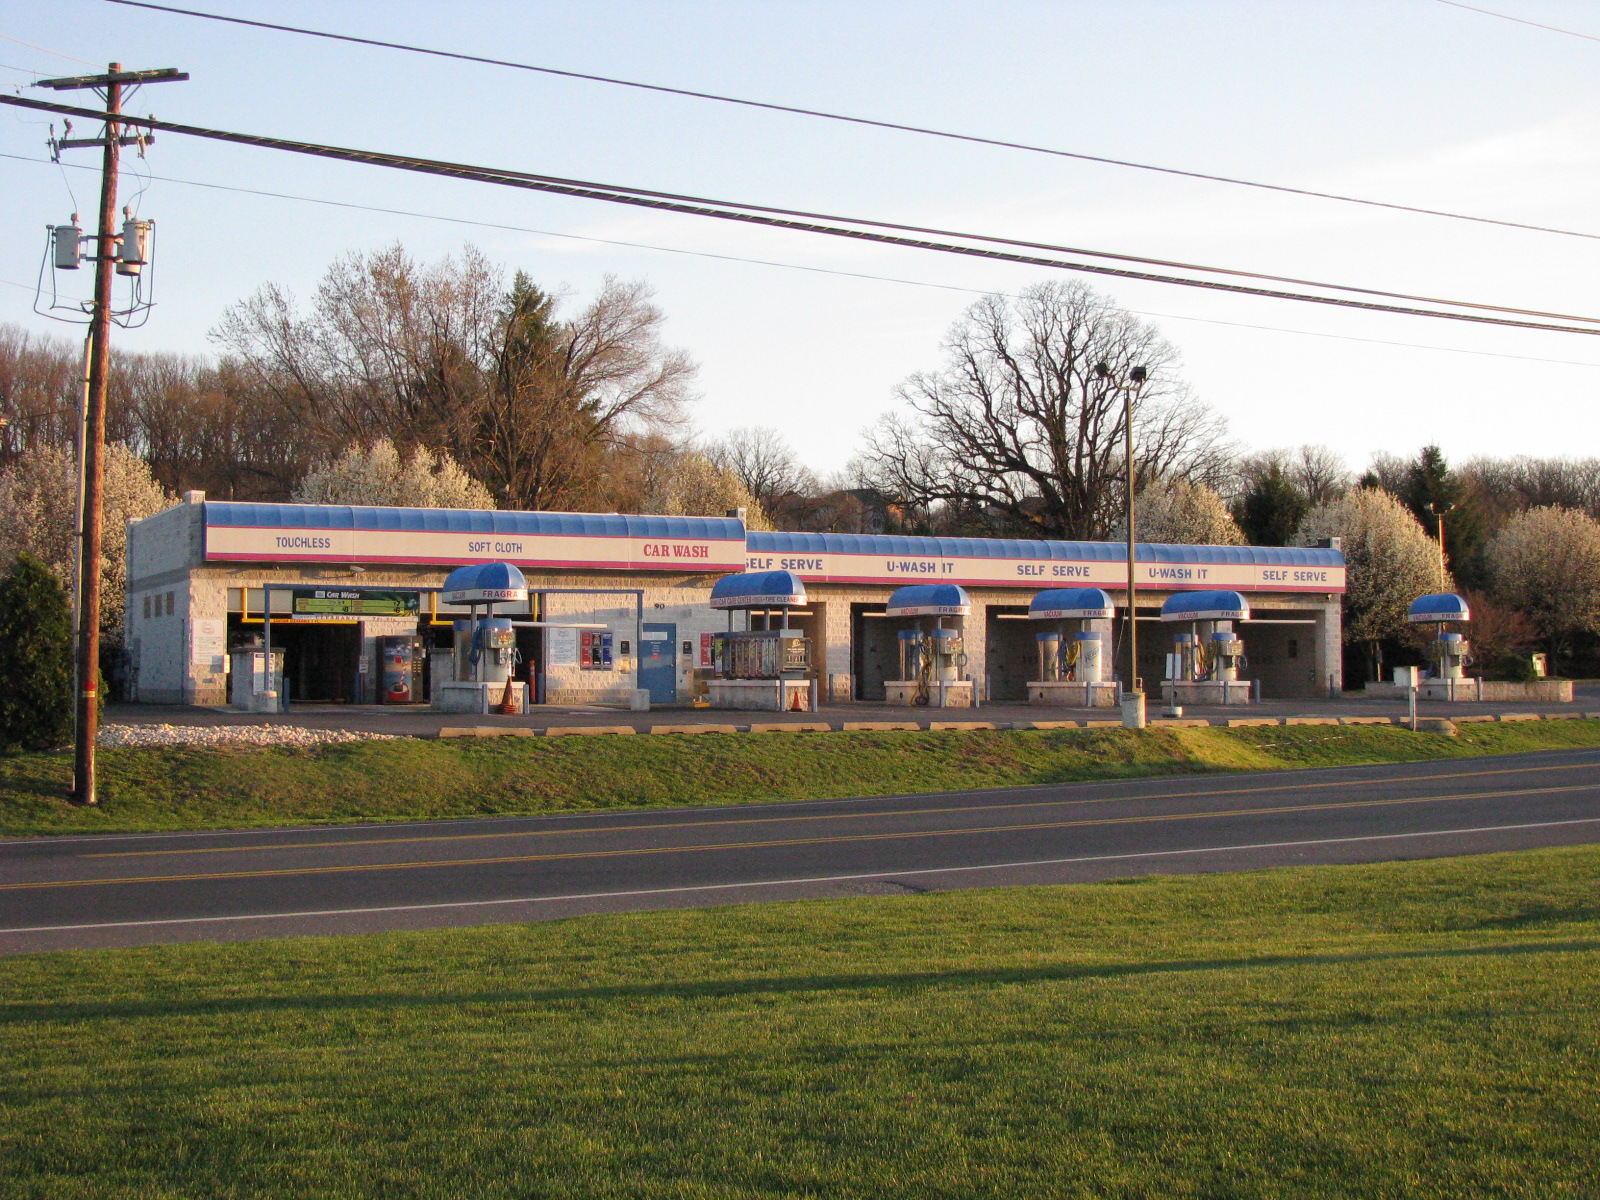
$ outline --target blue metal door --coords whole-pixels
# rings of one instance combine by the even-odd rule
[[[652,705],[676,703],[676,625],[669,623],[645,623],[642,628],[642,640],[639,650],[640,687],[648,689]]]

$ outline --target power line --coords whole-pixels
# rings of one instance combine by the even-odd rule
[[[95,67],[101,66],[101,64],[45,48],[4,33],[0,33],[0,38],[31,49],[73,62]]]
[[[325,198],[283,193],[203,181],[148,175],[148,180],[198,188],[449,223],[459,225],[700,258],[975,295],[1004,295],[1015,300],[1015,295],[1001,291],[804,264],[575,234]],[[1445,353],[1600,369],[1600,363],[1415,343],[1144,310],[1129,309],[1134,315],[1254,330]],[[50,161],[0,152],[0,158],[50,166]],[[32,291],[34,286],[1,279],[2,283]],[[70,164],[74,169],[93,170],[80,164]]]
[[[1248,188],[1422,215],[1530,231],[1599,240],[1600,233],[1576,231],[1351,196],[1064,150],[889,121],[568,70],[225,15],[153,3],[148,0],[106,0],[109,3],[294,34],[506,68],[764,110],[1102,164]]]
[[[1196,279],[908,237],[824,223],[832,219],[882,227],[882,223],[855,218],[835,218],[751,205],[724,207],[718,201],[512,171],[191,126],[168,121],[124,116],[121,122],[155,130],[318,157],[633,206],[984,259],[1267,298],[1490,325],[1600,335],[1600,329],[1398,305],[1272,289],[1208,279]],[[0,96],[2,104],[104,121],[106,113],[15,96]],[[1600,318],[1544,313],[1480,303],[1429,299],[1423,303],[1545,317],[1550,320],[1600,323]]]
[[[1454,7],[1545,30],[1594,41],[1600,41],[1600,36],[1585,33],[1551,25],[1472,5],[1458,2],[1460,0],[1439,0],[1439,2]]]

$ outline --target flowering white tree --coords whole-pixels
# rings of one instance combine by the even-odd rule
[[[1220,495],[1209,486],[1175,479],[1151,484],[1137,498],[1135,517],[1137,540],[1141,542],[1188,545],[1242,545],[1246,541]],[[1125,540],[1127,522],[1119,519],[1111,534],[1112,540]]]
[[[50,567],[70,593],[74,584],[78,554],[75,537],[77,474],[74,451],[63,446],[46,446],[22,454],[0,473],[0,564],[7,566],[22,552],[30,552]],[[171,505],[176,499],[155,481],[147,463],[122,443],[107,443],[104,456],[102,568],[101,573],[101,637],[107,645],[121,645],[126,577],[126,521],[145,518]]]
[[[1600,523],[1580,510],[1554,506],[1532,508],[1513,517],[1488,545],[1488,559],[1494,592],[1500,600],[1529,616],[1556,655],[1568,654],[1575,633],[1600,631]]]
[[[1362,643],[1366,647],[1371,678],[1382,677],[1381,640],[1405,634],[1409,604],[1419,596],[1449,588],[1449,577],[1440,578],[1437,548],[1409,510],[1389,492],[1374,488],[1355,488],[1336,501],[1316,507],[1302,520],[1295,541],[1304,546],[1329,537],[1341,537],[1347,568],[1343,631],[1346,643]]]
[[[470,509],[491,509],[496,506],[488,489],[465,472],[449,454],[419,447],[408,457],[403,457],[391,441],[382,438],[367,446],[351,446],[334,462],[320,464],[305,476],[292,497],[298,503]]]

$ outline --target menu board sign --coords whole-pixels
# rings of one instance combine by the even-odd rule
[[[294,588],[292,592],[291,612],[293,619],[299,621],[354,622],[363,618],[386,617],[418,617],[420,610],[420,592],[376,591],[330,588]]]

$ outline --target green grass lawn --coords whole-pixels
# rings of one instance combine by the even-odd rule
[[[39,955],[0,961],[0,1193],[11,1200],[413,1197],[844,1198],[887,1200],[974,1197],[1592,1198],[1600,1194],[1600,847],[1426,862],[738,907],[436,932]]]
[[[0,759],[0,834],[159,830],[346,821],[401,820],[619,807],[860,796],[1168,774],[1441,759],[1546,749],[1600,746],[1600,720],[1465,724],[1458,739],[1386,726],[1096,730],[703,735],[378,741],[304,749],[120,749],[101,751],[101,806],[88,811],[69,806],[71,754],[32,754]]]

